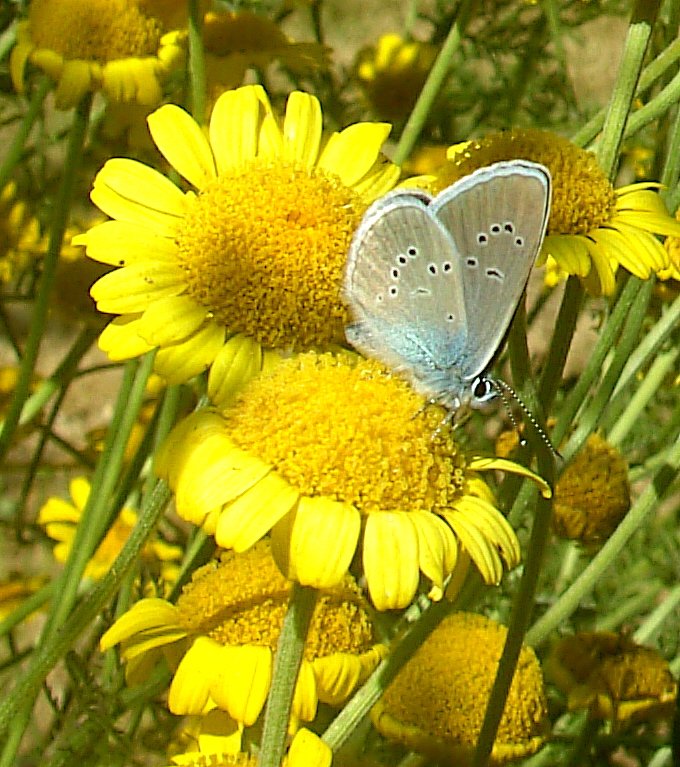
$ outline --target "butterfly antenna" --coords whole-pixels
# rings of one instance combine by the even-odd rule
[[[525,446],[527,441],[522,436],[519,429],[519,425],[511,409],[508,394],[514,400],[521,409],[527,419],[536,430],[544,444],[557,459],[561,459],[562,457],[553,445],[545,431],[539,423],[534,415],[512,387],[504,381],[500,379],[493,379],[492,383],[497,390],[502,400],[509,418],[519,437],[520,445]]]

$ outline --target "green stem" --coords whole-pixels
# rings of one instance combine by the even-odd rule
[[[680,57],[680,39],[676,39],[652,62],[645,68],[641,74],[636,94],[643,93],[660,77],[667,71],[674,66]],[[584,147],[592,141],[601,130],[608,110],[603,108],[571,137],[571,142],[580,147]]]
[[[52,86],[53,82],[49,76],[43,75],[32,95],[27,111],[18,127],[10,144],[6,150],[4,159],[0,167],[0,189],[2,189],[10,177],[13,170],[22,158],[26,141],[33,126],[40,113],[46,95]]]
[[[633,636],[634,641],[643,644],[648,644],[654,640],[672,618],[680,604],[680,586],[676,586],[667,592],[663,600],[644,621]],[[656,592],[648,595],[648,605],[655,603]]]
[[[293,583],[290,600],[277,646],[273,676],[266,709],[259,762],[259,767],[280,767],[285,752],[285,741],[290,718],[293,697],[299,670],[302,661],[306,637],[313,614],[318,591],[313,588]]]
[[[40,608],[53,597],[56,587],[56,581],[51,581],[44,586],[38,591],[26,598],[5,618],[0,623],[0,638],[9,633],[16,626],[22,622],[34,612]]]
[[[614,308],[601,331],[595,346],[589,357],[584,369],[561,409],[559,420],[553,431],[554,444],[559,445],[567,434],[591,387],[600,374],[606,358],[616,341],[626,317],[635,299],[642,287],[642,282],[630,275]]]
[[[125,576],[137,560],[148,538],[154,530],[171,496],[167,483],[159,481],[146,507],[142,509],[138,521],[120,553],[106,575],[77,606],[51,642],[38,649],[32,665],[26,674],[15,686],[0,705],[0,732],[6,731],[21,709],[27,708],[35,697],[46,677],[64,655],[72,649],[81,633],[97,618],[116,592]]]
[[[638,0],[633,11],[633,17],[629,26],[621,63],[603,127],[602,136],[597,149],[598,163],[608,177],[612,178],[616,171],[616,164],[624,131],[635,93],[648,44],[661,0]]]
[[[68,142],[60,186],[53,210],[50,225],[50,238],[48,250],[42,262],[42,271],[36,300],[34,304],[31,323],[13,398],[8,408],[0,437],[0,463],[4,460],[8,451],[24,405],[28,397],[41,341],[45,330],[50,301],[50,296],[56,275],[56,270],[64,235],[68,221],[70,205],[79,171],[84,139],[86,134],[92,97],[88,93],[75,109]]]
[[[188,4],[189,10],[189,24],[188,28],[189,46],[189,69],[191,86],[192,106],[192,114],[197,123],[201,125],[205,124],[207,107],[206,94],[206,70],[202,34],[203,20],[200,0],[189,0]]]
[[[542,565],[550,533],[550,522],[552,510],[552,501],[539,496],[536,506],[536,511],[522,577],[513,605],[506,639],[474,754],[473,767],[484,767],[487,763],[501,720],[519,656],[535,602],[535,596]],[[538,450],[537,455],[540,474],[552,485],[554,481],[554,461],[552,455],[546,450]]]
[[[462,0],[456,19],[452,25],[440,51],[434,63],[417,101],[403,131],[394,154],[393,160],[395,164],[400,165],[408,158],[424,126],[433,104],[450,69],[453,57],[459,47],[463,30],[466,26],[473,6],[476,0]]]
[[[675,363],[680,352],[680,347],[675,347],[667,352],[661,353],[656,357],[643,381],[630,400],[625,410],[618,419],[607,435],[607,442],[614,446],[619,446],[638,421],[642,413],[661,387],[666,376],[674,369]]]
[[[583,299],[584,291],[581,280],[572,275],[567,281],[549,350],[538,387],[538,397],[543,411],[547,416],[551,411],[553,402],[561,380],[566,360],[574,335],[579,314]]]
[[[598,425],[606,420],[615,386],[638,340],[641,327],[646,315],[647,308],[653,287],[653,280],[645,280],[629,310],[622,333],[614,349],[613,356],[595,395],[591,399],[589,405],[580,418],[577,426],[563,451],[563,456],[567,462],[575,455]],[[634,276],[630,280],[638,280]]]
[[[572,585],[560,598],[532,627],[527,634],[526,642],[535,647],[546,641],[553,631],[577,609],[581,601],[589,595],[607,569],[612,565],[631,537],[645,522],[648,516],[656,510],[664,495],[675,479],[680,465],[680,437],[678,437],[667,455],[666,462],[656,473],[617,528],[588,566]]]
[[[631,114],[628,120],[624,134],[624,138],[628,138],[634,135],[644,127],[656,120],[677,104],[680,99],[680,71],[673,78],[654,98],[642,107]]]

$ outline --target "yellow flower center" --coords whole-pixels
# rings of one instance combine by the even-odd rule
[[[67,59],[93,60],[102,63],[118,59],[154,55],[158,49],[161,32],[160,23],[143,15],[132,0],[32,0],[29,10],[29,28],[32,39],[37,47],[55,51]]]
[[[439,407],[431,407],[419,414],[424,401],[400,379],[392,376],[378,363],[349,356],[317,355],[309,353],[280,364],[270,377],[260,377],[254,381],[235,407],[225,414],[230,436],[236,444],[272,464],[281,475],[307,496],[323,496],[353,504],[361,511],[424,509],[434,511],[452,506],[465,485],[464,460],[446,425],[441,425],[446,413]]]
[[[438,189],[442,189],[479,168],[503,160],[524,159],[542,164],[550,170],[553,185],[548,234],[585,234],[608,223],[614,215],[616,198],[613,187],[597,163],[594,153],[580,149],[567,140],[550,132],[531,129],[515,129],[492,134],[483,139],[467,143],[445,167],[439,178]]]
[[[287,166],[256,160],[246,168],[224,172],[197,197],[182,224],[178,237],[180,260],[186,271],[190,296],[213,312],[213,317],[231,330],[243,332],[268,347],[304,349],[341,340],[348,315],[339,294],[344,261],[351,237],[364,209],[360,198],[338,178],[319,169]]]
[[[214,562],[197,570],[179,598],[177,604],[180,626],[192,634],[207,636],[224,645],[252,644],[276,649],[278,638],[289,601],[290,585],[277,568],[266,543],[260,542],[243,553],[224,552],[219,563]],[[365,652],[375,644],[374,633],[364,601],[358,588],[348,576],[342,586],[319,596],[305,646],[306,657],[310,660],[340,652],[358,654]]]
[[[475,746],[507,633],[505,627],[479,615],[468,613],[456,613],[443,621],[400,672],[385,693],[383,701],[390,716],[402,723],[418,727],[431,736],[449,742]],[[530,648],[523,646],[496,739],[501,743],[525,743],[543,729],[547,712],[541,669],[536,656]]]

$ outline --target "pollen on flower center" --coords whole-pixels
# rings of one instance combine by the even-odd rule
[[[308,354],[279,364],[271,376],[255,380],[235,407],[225,414],[230,436],[236,444],[272,464],[285,479],[306,495],[318,495],[353,504],[361,511],[422,509],[434,511],[451,506],[464,488],[464,460],[446,427],[441,428],[444,410],[432,407],[418,414],[423,402],[401,379],[389,375],[381,365],[368,359],[357,362],[341,357]]]
[[[266,543],[261,542],[242,554],[224,552],[219,563],[214,562],[197,570],[177,601],[179,624],[192,634],[208,636],[224,645],[252,644],[276,649],[279,634],[288,605],[290,593],[290,582],[283,577],[274,562]],[[374,633],[363,598],[355,584],[348,578],[343,585],[320,596],[310,628],[306,649],[307,658],[324,657],[335,652],[362,653],[374,644]]]
[[[548,234],[585,234],[608,223],[613,216],[616,198],[613,187],[597,163],[595,155],[550,132],[532,129],[515,129],[493,134],[467,144],[446,167],[442,188],[479,168],[503,160],[523,159],[542,164],[549,169],[552,179],[552,195]]]
[[[93,60],[102,63],[118,59],[156,54],[162,32],[159,22],[143,15],[132,0],[32,0],[29,10],[29,26],[32,39],[37,47],[55,51],[67,59]]]
[[[186,271],[189,295],[211,311],[216,320],[232,330],[243,332],[266,346],[303,349],[340,341],[348,317],[339,295],[343,265],[352,234],[364,210],[359,196],[334,176],[320,169],[278,165],[255,161],[246,169],[224,172],[196,198],[180,229],[177,241],[180,262]]]

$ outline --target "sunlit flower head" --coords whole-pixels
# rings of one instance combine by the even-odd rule
[[[100,280],[91,290],[100,310],[121,315],[104,330],[99,345],[115,360],[129,359],[157,347],[156,370],[172,383],[186,381],[220,359],[227,338],[240,332],[267,349],[306,349],[342,341],[348,314],[339,295],[342,273],[350,238],[368,204],[394,186],[400,170],[381,156],[380,149],[391,128],[385,124],[360,123],[323,138],[321,106],[315,97],[299,92],[291,93],[282,125],[275,118],[264,90],[256,85],[225,92],[214,105],[208,138],[188,114],[175,105],[163,106],[148,118],[152,136],[167,159],[199,192],[184,192],[155,170],[129,159],[111,159],[97,175],[91,197],[112,219],[77,239],[92,258],[120,267]]]
[[[48,536],[57,542],[53,550],[53,554],[56,560],[62,563],[66,561],[70,553],[75,534],[90,493],[90,484],[83,476],[71,480],[69,487],[71,503],[58,497],[50,497],[40,510],[37,522],[44,527]],[[132,509],[124,507],[86,566],[83,577],[98,580],[107,574],[131,533],[137,521],[137,514]],[[182,556],[182,548],[164,542],[158,534],[154,534],[143,549],[142,558],[145,566],[153,576],[167,583],[173,583],[178,571],[178,563]]]
[[[26,202],[18,194],[15,182],[8,182],[0,192],[0,282],[6,283],[11,281],[46,251],[46,239],[41,234],[39,222],[32,214]]]
[[[204,714],[216,708],[228,713],[241,727],[253,725],[260,715],[269,691],[273,670],[273,660],[282,623],[288,606],[291,584],[280,573],[273,560],[267,543],[263,541],[241,555],[226,551],[219,562],[212,562],[196,571],[191,582],[184,587],[176,606],[158,598],[139,601],[110,628],[102,638],[103,650],[122,642],[122,654],[128,663],[127,675],[130,682],[138,681],[148,673],[162,652],[175,670],[168,697],[168,708],[175,714]],[[319,595],[305,645],[305,652],[293,702],[293,728],[298,720],[312,721],[319,701],[338,706],[344,702],[386,656],[386,648],[377,642],[375,631],[360,590],[348,575],[339,585]]]
[[[667,276],[672,278],[677,281],[680,280],[680,236],[666,237],[664,245],[668,254],[670,262],[670,268]],[[680,207],[676,210],[675,219],[680,223]]]
[[[374,725],[385,736],[446,764],[468,765],[476,744],[507,633],[505,627],[480,615],[468,613],[456,613],[444,619],[399,672],[370,714]],[[521,652],[489,763],[497,765],[528,756],[538,751],[544,743],[550,728],[541,667],[533,651],[525,645]]]
[[[205,411],[194,414],[178,425],[157,455],[156,470],[175,489],[178,514],[203,527],[221,547],[244,551],[271,530],[274,556],[285,575],[306,585],[322,588],[340,582],[360,544],[364,572],[373,603],[380,609],[406,607],[416,593],[421,572],[440,593],[446,578],[453,570],[461,547],[469,553],[487,583],[499,583],[505,566],[513,567],[519,562],[519,545],[512,529],[496,507],[490,488],[478,478],[476,471],[495,468],[533,475],[510,461],[467,458],[453,440],[443,409],[432,406],[416,417],[425,400],[375,362],[347,354],[339,355],[307,353],[278,364],[269,375],[257,377],[225,413]]]
[[[27,19],[17,27],[17,43],[11,53],[10,66],[14,87],[22,93],[27,61],[45,71],[57,84],[55,103],[58,109],[68,109],[76,105],[87,92],[102,90],[110,101],[157,105],[162,99],[162,81],[184,60],[184,51],[177,32],[164,33],[162,22],[145,14],[135,0],[31,0]]]
[[[630,508],[630,489],[627,466],[619,451],[610,445],[598,435],[592,434],[586,444],[562,473],[555,488],[552,523],[556,533],[561,537],[576,540],[587,547],[601,545],[612,533]]]
[[[375,45],[369,46],[359,51],[355,64],[355,73],[368,101],[377,115],[381,118],[393,121],[403,119],[409,115],[421,91],[437,54],[437,47],[431,44],[405,39],[396,33],[382,35]]]
[[[657,650],[637,644],[631,639],[611,632],[582,632],[562,638],[555,643],[546,666],[546,672],[566,696],[569,710],[587,709],[592,718],[613,720],[617,723],[647,721],[672,715],[675,705],[677,685],[666,662]]]
[[[582,278],[587,289],[594,295],[611,295],[615,288],[615,274],[619,265],[643,280],[670,267],[668,255],[655,235],[680,235],[680,224],[669,216],[656,189],[660,185],[650,182],[643,182],[615,189],[597,164],[595,155],[550,132],[531,129],[513,129],[450,148],[448,161],[437,174],[408,180],[407,185],[424,185],[437,192],[476,169],[502,160],[525,159],[545,165],[552,175],[552,201],[547,233],[538,261],[540,266],[551,255],[559,269]]]
[[[246,72],[250,68],[264,70],[275,59],[297,76],[328,68],[329,49],[319,43],[295,42],[289,39],[275,22],[263,16],[247,11],[232,12],[225,10],[207,12],[204,20],[203,37],[209,91],[215,98],[224,90],[241,85]]]

